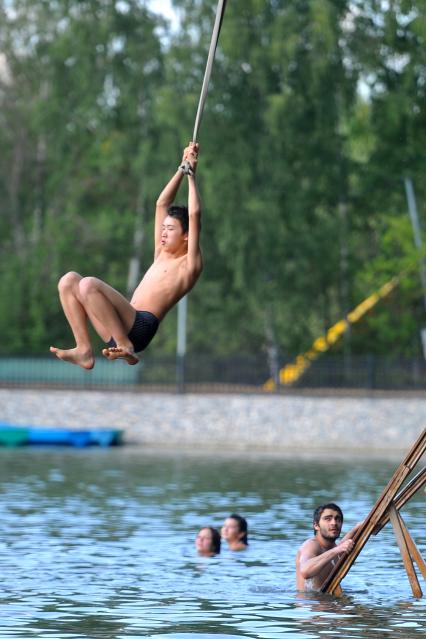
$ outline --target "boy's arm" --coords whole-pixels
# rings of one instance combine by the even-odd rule
[[[182,167],[188,160],[195,173],[198,151],[198,144],[190,142],[188,146],[184,149],[180,166],[159,195],[156,203],[155,224],[155,235],[154,239],[155,245],[155,250],[154,259],[158,255],[161,249],[161,239],[162,229],[164,221],[167,216],[167,211],[169,207],[174,201],[183,178],[184,174]]]
[[[319,553],[315,543],[310,540],[303,544],[299,552],[298,563],[299,572],[303,579],[310,579],[318,575],[321,571],[337,554],[336,547],[321,553]]]
[[[173,203],[184,176],[181,170],[178,169],[172,177],[159,195],[156,203],[155,220],[155,228],[154,237],[155,249],[154,258],[157,256],[161,248],[161,237],[163,224],[167,214],[168,207]]]
[[[198,276],[203,268],[202,259],[199,241],[201,228],[201,202],[195,177],[195,163],[191,162],[191,165],[194,171],[194,175],[188,177],[188,214],[189,218],[188,239],[188,245],[187,262],[189,272]]]
[[[319,554],[315,544],[309,541],[302,545],[299,557],[299,569],[300,573],[304,579],[309,579],[314,577],[319,574],[326,565],[330,563],[332,559],[342,554],[349,554],[353,547],[352,539],[342,540],[342,541],[339,545],[335,546],[330,549]]]

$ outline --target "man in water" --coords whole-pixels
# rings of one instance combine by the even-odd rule
[[[337,545],[336,540],[340,537],[343,521],[343,514],[339,506],[333,503],[327,503],[317,508],[314,512],[313,519],[314,537],[305,541],[298,550],[296,558],[296,584],[298,590],[319,590],[331,572],[336,562],[342,555],[351,553],[354,546],[353,537],[361,525],[360,522],[346,534]]]
[[[199,144],[192,142],[184,150],[181,165],[158,197],[155,216],[155,244],[154,261],[137,287],[130,302],[116,290],[96,277],[83,277],[75,272],[69,272],[60,279],[58,286],[61,304],[77,344],[74,348],[65,350],[51,346],[50,351],[63,360],[76,364],[85,369],[92,369],[95,361],[88,329],[88,320],[107,346],[102,352],[108,360],[123,359],[129,364],[137,364],[139,359],[136,353],[145,349],[155,334],[159,324],[168,311],[193,287],[202,272],[203,264],[199,243],[200,229],[201,205],[195,178]],[[188,207],[172,206],[174,200],[185,174],[188,175]]]

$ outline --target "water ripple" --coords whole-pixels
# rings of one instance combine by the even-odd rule
[[[102,638],[202,639],[247,637],[267,639],[346,638],[389,636],[396,639],[424,637],[426,605],[423,599],[414,600],[390,526],[369,542],[344,580],[345,595],[338,599],[328,595],[294,592],[294,557],[298,545],[311,534],[312,509],[324,500],[338,501],[346,514],[345,529],[364,518],[394,470],[393,464],[354,461],[350,463],[262,458],[226,457],[165,456],[117,449],[110,452],[41,450],[0,450],[0,559],[2,567],[0,590],[0,637],[15,639],[37,637],[61,639]],[[212,524],[218,526],[231,511],[241,511],[248,519],[250,527],[250,550],[237,554],[226,550],[212,559],[196,556],[192,542],[199,527]],[[424,492],[405,506],[403,516],[421,552],[425,552]]]

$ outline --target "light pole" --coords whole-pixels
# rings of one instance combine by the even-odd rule
[[[186,344],[187,305],[187,294],[178,302],[177,336],[176,370],[176,383],[178,392],[183,393],[185,385],[185,366]]]

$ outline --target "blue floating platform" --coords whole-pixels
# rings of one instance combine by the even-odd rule
[[[56,428],[25,426],[19,426],[0,422],[0,445],[11,447],[26,445],[38,445],[69,446],[80,448],[96,445],[97,446],[106,447],[118,445],[122,443],[122,435],[123,431],[119,429],[76,429]]]
[[[0,423],[0,446],[4,446],[10,448],[19,446],[27,444],[28,439],[28,429],[23,427],[15,428],[9,425]]]

